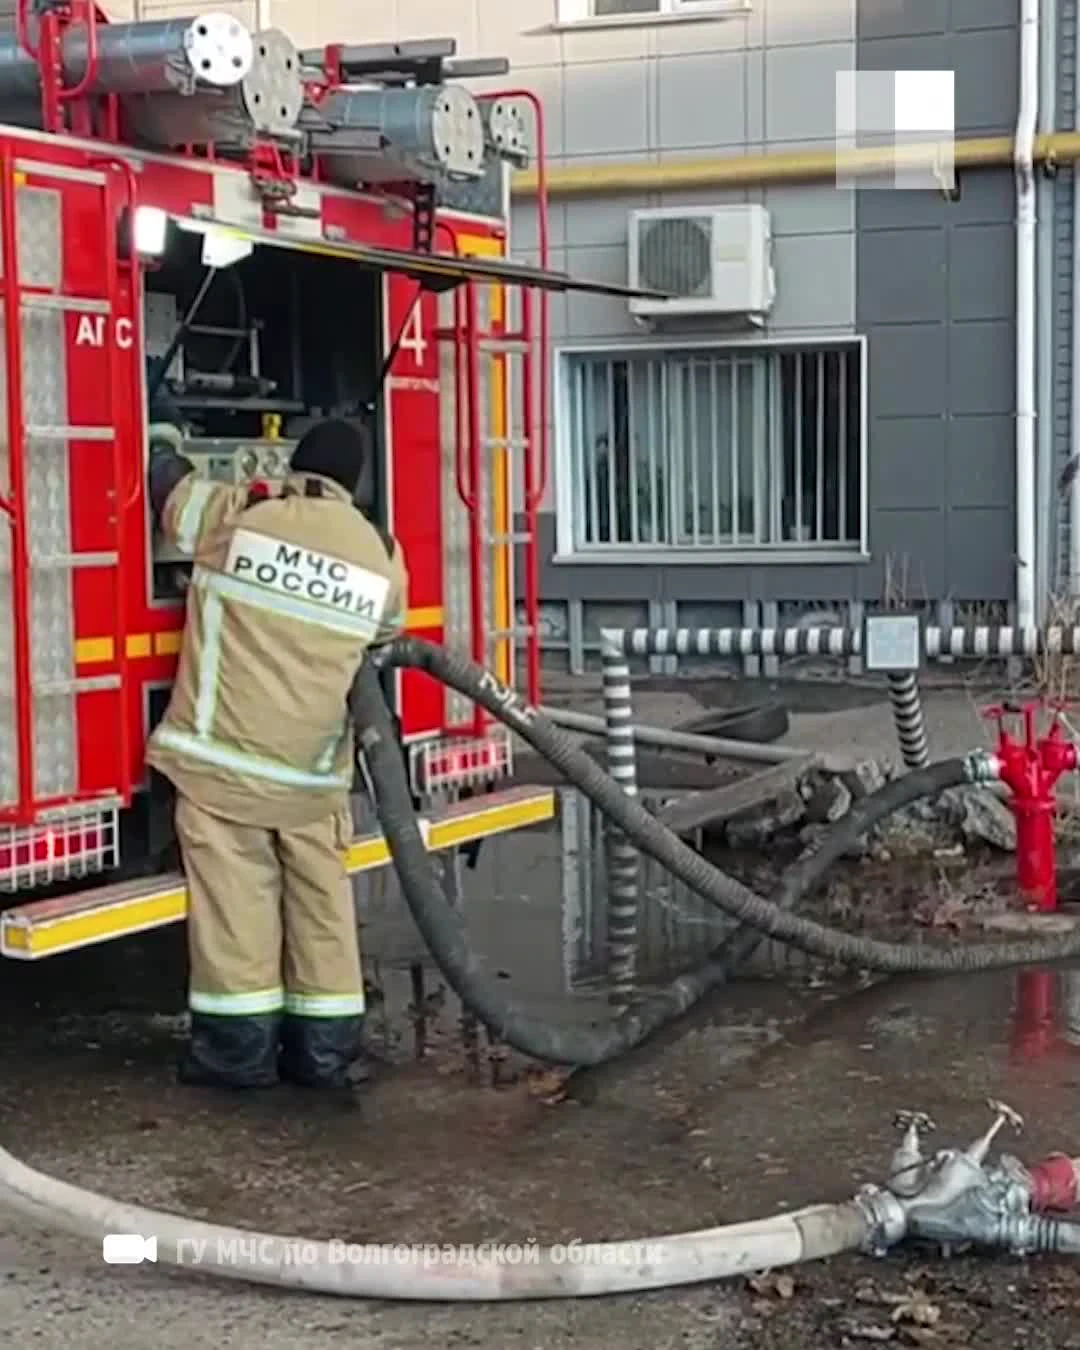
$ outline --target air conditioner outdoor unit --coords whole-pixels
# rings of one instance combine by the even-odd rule
[[[678,316],[733,315],[761,322],[771,309],[775,296],[769,212],[759,204],[744,204],[715,207],[663,208],[630,212],[629,243],[629,285],[633,288],[666,292],[672,299],[633,298],[628,302],[632,315],[653,319]]]

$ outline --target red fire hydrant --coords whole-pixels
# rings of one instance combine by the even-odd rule
[[[1000,779],[1011,789],[1010,807],[1015,817],[1017,833],[1017,882],[1022,899],[1029,909],[1052,913],[1057,907],[1055,841],[1056,785],[1061,776],[1078,768],[1077,746],[1066,740],[1060,714],[1064,704],[1032,700],[1019,707],[1008,704],[988,708],[983,715],[997,722],[998,740],[995,752],[999,762]],[[1005,727],[1005,716],[1016,713],[1022,716],[1024,741],[1016,741]],[[1046,736],[1038,736],[1037,717],[1044,706],[1054,710],[1051,724]]]

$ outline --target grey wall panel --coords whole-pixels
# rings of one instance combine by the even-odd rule
[[[1013,546],[1015,362],[1015,305],[1014,188],[1010,170],[963,174],[958,202],[931,191],[887,191],[868,188],[856,192],[857,326],[869,339],[870,541],[877,569],[888,554],[910,559],[928,599],[1007,600],[1014,591]],[[895,5],[859,7],[858,66],[864,69],[955,69],[958,134],[1009,131],[1016,117],[1018,41],[1015,4],[988,0],[976,6],[959,0],[900,0]],[[908,481],[917,471],[925,477],[918,487]]]
[[[1051,197],[1054,214],[1053,266],[1054,270],[1053,326],[1054,334],[1054,351],[1046,357],[1053,362],[1055,486],[1072,453],[1072,364],[1074,359],[1073,304],[1073,239],[1076,181],[1076,166],[1071,170],[1062,172],[1054,182]],[[1058,19],[1056,63],[1056,124],[1059,129],[1071,129],[1076,122],[1078,0],[1058,0]],[[1058,590],[1068,583],[1070,534],[1073,524],[1069,519],[1067,504],[1055,491],[1052,509],[1053,515],[1055,583]]]

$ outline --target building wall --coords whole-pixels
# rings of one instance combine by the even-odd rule
[[[521,57],[538,63],[516,71],[516,79],[540,89],[553,113],[552,149],[559,161],[659,161],[829,147],[833,144],[835,73],[855,65],[854,5],[847,0],[756,0],[748,12],[700,22],[565,32],[546,46],[544,65],[524,38]],[[638,208],[761,202],[770,210],[778,295],[760,337],[826,337],[855,332],[855,194],[827,184],[738,191],[671,192],[571,200],[552,207],[553,264],[577,275],[626,282],[629,211]],[[762,619],[757,602],[847,600],[857,588],[861,565],[788,566],[772,561],[746,566],[712,561],[607,566],[601,561],[557,562],[553,494],[549,492],[548,511],[541,519],[542,597],[553,642],[595,642],[600,626],[622,622],[742,623]],[[582,296],[552,302],[552,335],[557,350],[563,344],[645,341],[629,316],[625,300]],[[516,250],[536,243],[531,207],[523,204],[515,213],[512,232]],[[679,326],[678,338],[714,338],[726,332],[722,323]],[[558,425],[551,427],[556,473],[567,471],[566,446]],[[551,13],[550,0],[533,0],[537,16]]]
[[[639,23],[593,30],[553,29],[553,0],[524,0],[514,7],[478,0],[457,31],[462,51],[506,55],[514,63],[513,83],[531,87],[544,99],[549,160],[555,164],[578,161],[660,161],[832,146],[835,74],[856,64],[853,0],[755,0],[747,12],[683,23]],[[741,623],[776,620],[784,603],[843,602],[857,594],[865,564],[845,563],[811,567],[765,562],[746,566],[700,560],[645,565],[555,561],[555,476],[567,472],[564,428],[552,423],[553,472],[540,524],[542,619],[552,648],[573,648],[574,665],[605,624],[627,622]],[[550,216],[551,264],[579,276],[626,282],[629,212],[637,208],[761,202],[771,211],[778,296],[760,338],[826,338],[855,332],[855,194],[824,185],[729,192],[630,194],[552,203]],[[622,300],[570,295],[549,302],[555,356],[563,345],[645,342]],[[537,258],[536,210],[527,202],[516,207],[511,225],[514,252],[531,261]],[[679,338],[717,338],[732,328],[710,322],[680,327]],[[398,37],[440,31],[439,23],[409,28],[398,14]],[[440,27],[452,28],[447,7]]]
[[[862,190],[856,194],[858,327],[867,336],[870,356],[871,538],[878,561],[890,556],[906,568],[913,597],[962,601],[1006,600],[1014,591],[1015,261],[1013,176],[1006,169],[962,175],[958,202],[931,192]],[[906,0],[900,5],[859,7],[858,62],[861,70],[954,69],[957,136],[1007,134],[1015,123],[1017,103],[1017,6],[1014,0]]]
[[[553,648],[573,648],[575,664],[604,623],[771,623],[809,607],[873,604],[897,571],[911,600],[1004,602],[1013,594],[1014,214],[1012,175],[1005,169],[964,176],[959,201],[949,202],[931,192],[840,190],[830,184],[732,192],[628,194],[552,202],[550,213],[551,265],[579,275],[621,282],[627,280],[628,213],[635,208],[759,201],[771,211],[778,293],[762,337],[806,340],[865,333],[868,365],[868,513],[870,560],[791,564],[770,560],[628,563],[555,561],[556,474],[566,473],[564,428],[549,421],[555,460],[541,522],[543,620]],[[457,36],[460,55],[506,55],[513,65],[511,83],[533,89],[544,101],[549,163],[664,161],[832,146],[835,73],[851,69],[955,69],[958,133],[1008,133],[1016,117],[1017,0],[897,0],[871,5],[849,0],[751,0],[746,12],[685,22],[649,21],[598,28],[558,28],[551,0],[392,0],[360,10],[346,0],[272,0],[271,17],[302,46],[324,41]],[[576,295],[549,300],[553,348],[645,341],[622,300]],[[513,209],[512,240],[515,255],[536,260],[537,226],[534,204],[522,200]],[[1058,461],[1068,457],[1068,371],[1055,361],[1051,379],[1059,395],[1054,431]],[[1068,242],[1057,223],[1058,335],[1067,321]],[[147,19],[191,9],[177,0],[125,0]],[[1052,194],[1062,213],[1071,210],[1071,175]],[[678,335],[716,338],[725,328],[705,322]],[[252,23],[255,0],[223,5]],[[1065,531],[1056,524],[1055,553],[1065,550]]]

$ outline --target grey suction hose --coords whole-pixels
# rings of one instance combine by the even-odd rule
[[[419,831],[406,771],[377,674],[369,665],[359,674],[351,695],[352,714],[375,792],[378,814],[410,912],[447,982],[469,1009],[507,1044],[541,1061],[578,1067],[594,1066],[620,1057],[726,982],[762,938],[759,930],[737,928],[700,968],[681,976],[637,1006],[599,1024],[566,1026],[537,1019],[518,1007],[506,994],[504,985],[486,979],[481,965],[470,946],[460,914],[447,903]],[[962,760],[954,760],[889,782],[881,791],[857,804],[847,818],[824,838],[821,849],[786,873],[772,902],[778,909],[792,908],[832,865],[872,824],[912,802],[968,780]],[[551,730],[607,784],[607,776],[552,725]],[[576,759],[557,764],[571,781],[585,788],[575,775]],[[549,747],[542,737],[533,745],[546,756]]]
[[[753,929],[824,959],[884,973],[953,974],[1055,962],[1080,955],[1080,931],[1043,939],[947,948],[885,942],[857,936],[791,914],[777,902],[760,897],[707,862],[675,836],[633,798],[626,795],[573,741],[489,672],[444,649],[410,636],[390,642],[380,655],[381,665],[420,669],[480,704],[539,752],[647,854],[707,901]],[[880,791],[830,830],[827,845],[808,866],[826,857],[829,862],[853,844],[873,821],[897,809],[897,801],[875,818]],[[975,761],[945,761],[935,792],[950,784],[979,780]],[[398,864],[395,838],[404,839],[398,802],[378,803],[387,840]],[[357,681],[358,686],[373,688],[373,676]],[[366,716],[371,699],[364,699]]]

